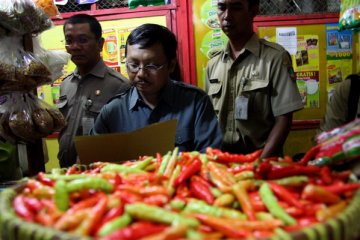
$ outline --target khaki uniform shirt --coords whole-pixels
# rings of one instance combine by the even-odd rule
[[[207,91],[211,98],[224,135],[223,145],[225,149],[228,145],[230,149],[235,149],[239,152],[250,152],[256,149],[263,148],[270,133],[275,123],[275,117],[304,108],[303,107],[300,94],[296,84],[290,56],[284,48],[279,45],[259,38],[254,34],[251,39],[247,42],[238,58],[233,60],[230,55],[229,46],[209,61],[206,72],[206,85]]]
[[[337,85],[335,89],[334,93],[328,102],[325,115],[323,120],[320,126],[320,131],[327,131],[345,124],[347,123],[348,109],[348,105],[351,83],[351,79],[347,79]],[[357,109],[357,117],[360,117],[360,101],[359,99]]]
[[[61,85],[60,101],[57,105],[67,121],[66,127],[60,132],[59,139],[59,149],[58,158],[60,162],[60,166],[64,167],[69,166],[75,163],[77,159],[77,155],[74,142],[74,137],[78,135],[87,135],[94,124],[96,118],[99,113],[102,106],[106,104],[110,98],[124,91],[130,87],[129,81],[124,76],[112,69],[106,66],[102,59],[97,64],[86,76],[82,77],[79,75],[77,69],[71,74],[65,78]]]

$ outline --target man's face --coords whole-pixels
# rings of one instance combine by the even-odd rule
[[[245,33],[251,32],[252,30],[253,19],[257,12],[257,7],[250,7],[247,0],[219,0],[218,2],[217,11],[220,24],[223,31],[230,39],[235,37],[236,38],[240,38]]]
[[[143,97],[150,96],[159,96],[163,87],[166,85],[169,80],[170,73],[174,70],[175,60],[169,62],[160,43],[156,43],[148,48],[141,49],[139,44],[129,45],[127,47],[127,70],[129,78],[132,83]]]
[[[68,53],[71,54],[71,59],[77,67],[85,66],[85,67],[89,66],[91,67],[97,63],[100,58],[100,52],[102,51],[103,43],[103,39],[96,39],[95,35],[91,32],[90,27],[88,23],[82,23],[78,24],[67,24],[64,29],[65,41],[65,46]]]

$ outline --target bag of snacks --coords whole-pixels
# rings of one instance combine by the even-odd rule
[[[46,65],[32,53],[24,51],[20,44],[20,38],[15,36],[11,37],[7,37],[0,39],[0,94],[4,94],[15,91],[19,91],[28,92],[35,89],[39,86],[52,82],[51,78],[52,73]]]
[[[40,42],[38,38],[33,38],[33,47],[34,55],[39,59],[46,65],[51,72],[51,76],[50,77],[52,81],[54,81],[64,75],[64,70],[63,72],[64,67],[68,62],[70,59],[71,55],[66,52],[62,50],[47,50],[41,47]]]
[[[5,139],[11,142],[33,142],[61,129],[66,124],[63,115],[56,109],[50,106],[38,98],[33,94],[16,92],[7,95],[7,101],[1,105],[1,109],[2,115],[0,119],[0,136]]]
[[[48,29],[52,26],[52,22],[48,15],[40,8],[36,6],[33,0],[1,0],[0,9],[0,25],[4,28],[9,32],[21,35],[31,33],[36,34]]]

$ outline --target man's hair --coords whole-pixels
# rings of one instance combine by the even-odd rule
[[[88,23],[90,27],[91,32],[95,35],[96,39],[100,39],[102,35],[102,29],[100,24],[98,20],[94,17],[90,15],[84,14],[78,14],[71,16],[65,23],[63,27],[64,32],[65,32],[65,28],[67,24],[77,24]]]
[[[260,4],[260,0],[248,0],[249,7],[250,6],[259,5]]]
[[[169,61],[177,57],[177,41],[175,35],[167,28],[163,26],[155,24],[143,24],[132,31],[128,37],[126,42],[126,46],[131,45],[139,44],[141,49],[149,47],[159,42],[162,46],[165,54],[168,60]],[[127,54],[127,47],[126,49],[126,56]]]

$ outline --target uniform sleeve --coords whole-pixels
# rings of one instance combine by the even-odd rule
[[[101,110],[97,118],[96,119],[94,126],[90,131],[90,135],[95,135],[107,133],[111,132],[109,130],[107,120],[108,122],[108,105],[105,105]]]
[[[326,131],[342,125],[346,123],[346,118],[348,114],[348,98],[350,90],[351,81],[345,81],[337,85],[335,89],[334,93],[330,99],[327,104],[326,111],[324,118],[320,126],[320,130],[322,131]]]
[[[207,147],[220,148],[222,141],[222,134],[212,105],[208,96],[204,94],[201,98],[197,105],[196,112],[197,113],[195,121],[195,137],[194,139],[195,149],[204,153]]]
[[[279,116],[291,112],[302,109],[303,105],[299,91],[297,86],[290,55],[286,51],[282,51],[275,55],[272,66],[273,71],[270,76],[273,88],[272,90],[271,103],[272,108],[274,116]]]

